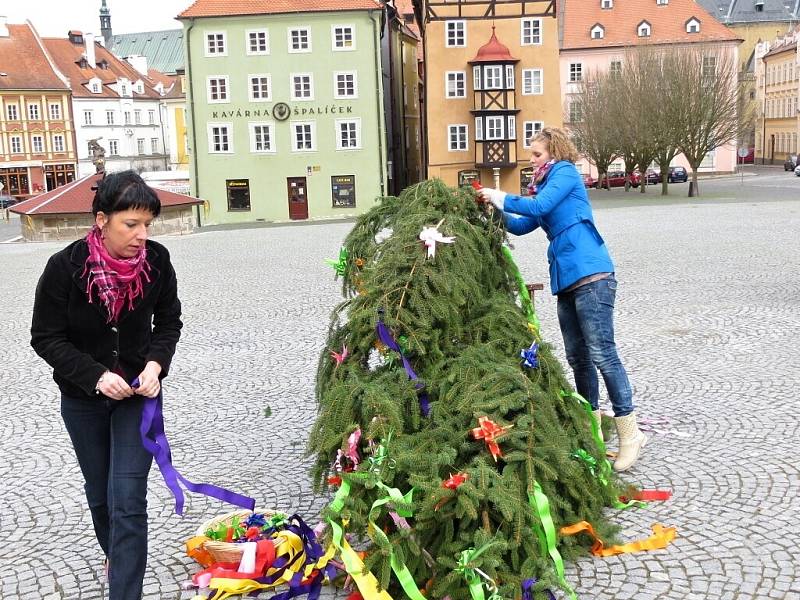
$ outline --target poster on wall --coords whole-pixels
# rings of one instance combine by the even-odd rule
[[[530,195],[528,187],[532,180],[533,176],[533,167],[528,167],[520,170],[520,195]]]
[[[458,173],[458,187],[466,186],[470,186],[473,181],[476,181],[481,184],[480,173],[478,170],[464,170]]]
[[[355,179],[355,175],[349,175],[345,176],[331,176],[332,204],[333,208],[340,207],[356,207]]]

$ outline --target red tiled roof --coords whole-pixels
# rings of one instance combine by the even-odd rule
[[[376,0],[197,0],[176,18],[214,17],[219,16],[289,13],[302,12],[324,12],[350,10],[364,10],[381,8],[381,4]]]
[[[9,37],[0,37],[0,74],[0,90],[18,89],[31,90],[52,89],[68,90],[66,83],[58,76],[50,63],[31,26],[27,24],[19,25],[8,24]]]
[[[656,5],[655,0],[614,0],[612,9],[602,9],[600,0],[562,0],[564,4],[563,35],[562,49],[598,48],[652,44],[735,41],[740,39],[738,35],[719,22],[694,0],[669,0],[668,5]],[[686,32],[686,24],[693,16],[700,22],[700,32],[692,34]],[[644,20],[651,25],[651,35],[647,37],[638,37],[638,26]],[[605,31],[603,39],[591,39],[590,30],[597,24],[602,25]]]
[[[794,52],[797,48],[797,42],[791,42],[793,43],[783,44],[774,47],[763,56],[764,59],[785,52],[790,51]]]
[[[101,45],[95,41],[95,56],[97,66],[102,60],[108,64],[108,69],[103,69],[98,66],[94,67],[81,68],[79,64],[81,58],[85,53],[85,45],[72,43],[69,39],[61,38],[44,38],[43,42],[53,60],[61,71],[69,80],[74,95],[83,98],[119,98],[118,94],[108,85],[116,83],[118,79],[125,78],[132,82],[142,79],[144,86],[144,94],[139,94],[132,90],[132,98],[147,98],[157,99],[161,96],[151,87],[155,84],[142,75],[127,62],[115,56]],[[86,86],[90,79],[98,77],[102,83],[102,92],[98,94],[92,93]]]
[[[29,215],[90,213],[95,191],[91,189],[102,178],[102,174],[93,174],[50,191],[33,197],[9,207],[10,211],[20,214]],[[161,202],[162,207],[203,204],[203,201],[196,198],[159,189],[153,187]]]

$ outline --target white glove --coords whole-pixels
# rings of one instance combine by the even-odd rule
[[[504,205],[504,201],[507,194],[503,191],[490,188],[482,188],[479,192],[485,202],[489,202],[499,210],[503,211]]]

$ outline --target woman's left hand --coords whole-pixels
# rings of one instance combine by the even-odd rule
[[[162,368],[156,361],[149,361],[142,372],[138,376],[140,386],[133,389],[137,394],[148,398],[152,398],[157,396],[160,390],[160,383],[159,378]]]

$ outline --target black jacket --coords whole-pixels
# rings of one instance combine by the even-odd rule
[[[94,297],[91,304],[86,297],[87,279],[84,270],[89,248],[85,240],[78,240],[51,257],[37,285],[31,331],[33,349],[54,369],[53,377],[64,395],[78,398],[95,396],[95,387],[101,375],[108,370],[122,372],[129,383],[141,372],[148,361],[156,361],[162,367],[161,378],[167,375],[182,326],[180,301],[177,295],[177,279],[166,247],[151,240],[147,241],[147,260],[151,267],[149,282],[144,282],[143,296],[136,299],[133,310],[124,307],[117,323],[108,323],[106,310],[102,302]]]

